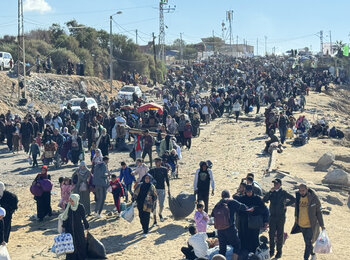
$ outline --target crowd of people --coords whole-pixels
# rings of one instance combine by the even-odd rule
[[[107,190],[112,193],[116,212],[121,213],[121,198],[125,197],[125,202],[136,202],[143,233],[147,236],[151,214],[156,227],[158,219],[164,221],[163,212],[167,189],[170,197],[170,180],[179,177],[179,161],[185,148],[191,149],[192,138],[200,135],[200,123],[208,124],[216,118],[234,113],[236,123],[242,114],[249,115],[260,112],[260,106],[266,106],[265,115],[266,132],[270,138],[266,143],[265,153],[275,148],[281,151],[290,128],[305,133],[309,127],[304,117],[294,120],[295,111],[303,111],[306,104],[306,98],[311,88],[318,91],[337,79],[327,72],[312,70],[293,70],[286,59],[276,58],[239,59],[223,56],[217,56],[204,62],[188,65],[179,75],[170,70],[163,88],[154,89],[155,101],[163,104],[162,109],[157,111],[138,112],[138,108],[146,101],[137,98],[131,107],[114,98],[98,111],[93,107],[89,111],[85,98],[76,112],[70,105],[60,111],[43,115],[38,111],[26,114],[23,118],[8,111],[5,115],[0,115],[0,141],[6,141],[9,152],[18,153],[22,148],[32,162],[32,167],[39,167],[38,156],[44,161],[41,171],[34,180],[31,189],[37,204],[37,219],[41,221],[52,215],[51,200],[52,181],[47,169],[51,161],[44,159],[51,158],[60,162],[57,167],[62,167],[70,162],[77,167],[72,176],[60,178],[61,198],[59,206],[63,212],[59,217],[66,232],[70,232],[75,224],[79,223],[73,237],[76,248],[75,253],[67,255],[67,259],[85,259],[85,253],[78,251],[86,245],[84,230],[90,228],[85,216],[101,218],[101,214],[106,205]],[[313,257],[312,243],[318,230],[317,226],[324,228],[319,201],[316,194],[304,185],[300,186],[296,198],[283,190],[281,179],[276,179],[270,192],[264,193],[252,175],[248,175],[241,183],[236,194],[231,199],[228,191],[222,191],[222,199],[208,216],[210,188],[214,196],[215,184],[210,161],[202,161],[194,177],[194,191],[197,197],[196,227],[190,227],[189,247],[181,249],[188,260],[207,256],[206,225],[213,216],[217,232],[210,237],[217,237],[221,255],[225,255],[227,245],[234,246],[234,260],[243,252],[255,252],[259,246],[259,231],[269,227],[270,255],[280,259],[282,251],[286,206],[296,204],[296,223],[300,226],[306,245],[304,260]],[[112,174],[108,166],[110,153],[128,150],[136,165],[134,170],[122,161],[119,175]],[[9,233],[15,203],[8,201],[0,204],[7,211],[4,223],[4,230]],[[94,194],[95,210],[91,209],[90,193]],[[275,233],[277,233],[277,252],[275,256]],[[146,123],[152,122],[154,127],[147,127]],[[265,202],[270,202],[270,210],[265,206]],[[311,201],[317,206],[310,209]],[[275,135],[278,128],[280,139]],[[14,207],[6,207],[6,202]],[[144,161],[147,155],[148,165]]]

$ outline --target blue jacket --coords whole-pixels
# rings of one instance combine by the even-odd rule
[[[127,185],[132,184],[135,180],[136,182],[135,176],[130,173],[132,172],[131,168],[127,167],[125,169],[121,169],[120,171],[120,175],[119,177],[120,181],[124,180],[125,185]]]

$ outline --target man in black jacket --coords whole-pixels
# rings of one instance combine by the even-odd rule
[[[18,199],[16,195],[10,192],[5,190],[5,186],[4,183],[0,182],[0,206],[4,208],[6,211],[6,215],[4,218],[4,239],[6,243],[8,243],[11,230],[11,226],[12,216],[14,212],[18,209]]]
[[[277,178],[273,181],[274,187],[264,196],[263,200],[265,203],[270,201],[270,215],[269,228],[270,250],[270,254],[271,258],[274,254],[275,246],[275,234],[277,230],[277,253],[275,257],[276,259],[281,258],[282,254],[283,241],[284,231],[284,226],[286,218],[286,207],[295,204],[295,197],[290,194],[281,188],[282,184],[282,180]]]
[[[24,148],[24,150],[27,154],[29,151],[29,146],[33,137],[34,131],[33,126],[31,122],[29,122],[27,116],[26,118],[25,116],[24,121],[21,125],[21,127],[20,131],[22,144]]]

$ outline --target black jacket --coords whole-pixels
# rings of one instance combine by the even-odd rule
[[[14,211],[18,209],[18,199],[16,195],[10,192],[5,190],[0,200],[0,206],[4,208],[6,211],[6,218],[7,216],[11,217],[14,212]]]
[[[295,202],[295,197],[287,192],[281,188],[279,189],[281,190],[272,192],[271,191],[266,194],[263,199],[263,202],[267,202],[270,201],[270,208],[269,206],[270,211],[270,215],[272,218],[275,217],[285,217],[286,209],[287,206],[292,206]]]

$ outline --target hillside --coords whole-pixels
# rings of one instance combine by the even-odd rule
[[[6,113],[9,109],[14,113],[22,114],[29,110],[39,110],[44,113],[50,110],[55,111],[59,111],[59,105],[75,96],[78,97],[82,96],[93,97],[99,102],[116,96],[118,90],[122,87],[123,83],[118,81],[113,81],[113,92],[110,94],[110,89],[109,82],[95,77],[87,77],[50,74],[40,74],[34,73],[29,77],[27,77],[27,92],[28,104],[25,106],[18,106],[17,88],[17,78],[12,78],[8,76],[7,72],[3,71],[0,74],[0,91],[2,94],[0,97],[0,113]],[[12,82],[16,83],[16,85],[13,90]]]

